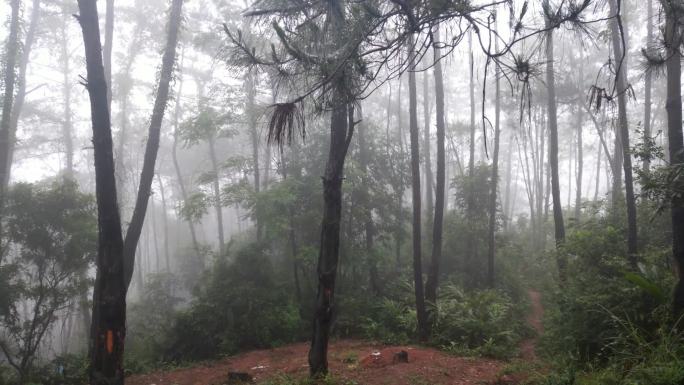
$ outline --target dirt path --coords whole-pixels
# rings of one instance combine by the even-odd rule
[[[527,319],[528,324],[535,330],[535,336],[522,342],[520,347],[521,351],[521,355],[524,360],[533,361],[537,361],[536,348],[539,336],[543,333],[543,326],[542,322],[544,310],[541,301],[541,293],[533,289],[529,289],[528,294],[532,306],[532,310]]]
[[[378,345],[363,341],[342,340],[332,343],[330,347],[329,360],[330,371],[340,380],[351,380],[360,385],[410,385],[423,384],[428,385],[504,384],[511,383],[499,375],[506,363],[488,359],[456,357],[435,349],[412,346],[390,346]],[[202,366],[196,367],[129,377],[126,381],[126,385],[216,385],[225,384],[229,372],[245,372],[250,374],[257,383],[279,375],[285,375],[297,378],[304,378],[308,375],[307,355],[309,343],[301,343],[274,349],[253,351]],[[397,362],[394,358],[395,354],[403,350],[408,353],[408,363]]]

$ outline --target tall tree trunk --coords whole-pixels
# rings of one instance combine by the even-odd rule
[[[467,276],[472,276],[476,272],[471,270],[474,266],[473,262],[476,258],[477,252],[475,242],[476,234],[474,230],[474,209],[475,189],[473,181],[474,179],[475,153],[475,100],[474,91],[475,87],[474,72],[474,56],[472,46],[472,30],[468,35],[469,65],[469,87],[470,109],[469,146],[469,150],[468,173],[469,183],[466,185],[468,189],[467,194],[466,210],[468,226],[468,235],[466,239],[465,272]]]
[[[327,373],[328,367],[327,352],[330,328],[333,317],[334,307],[334,295],[340,244],[340,229],[342,198],[342,187],[344,163],[354,127],[353,116],[353,108],[348,108],[347,104],[343,102],[345,97],[341,90],[335,89],[333,100],[338,102],[332,107],[331,118],[329,154],[323,178],[323,193],[324,203],[319,256],[317,266],[318,288],[315,304],[312,339],[308,359],[311,376],[319,376]]]
[[[643,139],[644,143],[648,143],[651,139],[651,107],[652,75],[652,71],[646,71],[644,78],[644,113],[643,126],[644,130],[643,135]],[[651,52],[653,48],[653,9],[652,0],[648,0],[647,9],[647,51]],[[643,163],[643,168],[646,173],[650,173],[650,161],[647,157]]]
[[[627,237],[628,258],[632,269],[637,269],[637,222],[636,203],[633,184],[633,179],[629,132],[627,113],[626,95],[629,91],[626,76],[626,55],[623,55],[623,46],[621,38],[625,32],[619,18],[611,19],[611,33],[614,56],[614,61],[617,67],[616,82],[616,90],[618,98],[618,121],[621,143],[623,159],[625,191],[625,195],[627,211],[628,232]],[[619,14],[620,10],[615,0],[610,0],[611,14]]]
[[[359,165],[361,169],[363,183],[362,200],[362,205],[364,221],[364,225],[365,250],[369,265],[369,285],[374,294],[380,294],[380,286],[377,268],[377,260],[373,254],[374,242],[374,232],[370,194],[369,188],[370,184],[369,170],[368,169],[370,155],[366,135],[367,126],[363,122],[362,110],[359,108],[359,120],[361,121],[358,132],[359,160]]]
[[[437,44],[433,44],[433,48],[435,64],[433,69],[435,81],[436,121],[437,151],[436,185],[435,208],[433,231],[432,256],[427,279],[425,293],[426,301],[432,304],[436,304],[439,275],[439,268],[442,251],[443,223],[444,210],[445,172],[445,128],[444,105],[444,88],[441,58],[441,50]],[[439,25],[433,33],[434,35],[433,42],[439,42]],[[434,315],[429,314],[430,317],[434,319]]]
[[[104,44],[102,52],[105,77],[108,86],[107,97],[108,108],[111,114],[112,90],[112,61],[113,41],[114,19],[114,0],[106,0],[105,31]]]
[[[5,52],[5,59],[3,71],[4,77],[4,89],[5,93],[3,97],[2,108],[2,115],[0,118],[0,210],[3,210],[6,192],[9,182],[9,177],[11,166],[9,156],[9,149],[13,146],[11,130],[11,117],[14,100],[15,72],[19,40],[19,14],[21,6],[21,0],[12,0],[10,3],[11,8],[10,25],[10,29]],[[0,263],[6,251],[2,250],[0,253]]]
[[[497,202],[498,170],[498,164],[500,140],[500,70],[498,64],[495,64],[495,85],[496,89],[495,100],[495,121],[494,146],[492,158],[492,166],[491,181],[489,203],[489,222],[488,245],[488,261],[487,280],[489,288],[494,288],[495,284],[495,248],[496,244],[495,240],[496,224]],[[498,52],[498,40],[495,44],[496,49]]]
[[[40,14],[40,0],[33,0],[30,21],[22,48],[22,52],[16,83],[17,89],[14,104],[11,111],[10,135],[9,142],[7,168],[6,176],[8,184],[11,173],[11,167],[13,163],[15,145],[16,143],[16,134],[26,95],[26,79],[27,69],[33,44],[35,40],[36,31]]]
[[[408,76],[409,90],[409,118],[410,140],[411,162],[412,180],[413,230],[412,236],[413,240],[413,268],[417,319],[419,336],[422,341],[427,340],[427,319],[426,315],[422,269],[422,251],[421,218],[422,216],[421,205],[420,172],[419,138],[417,114],[417,97],[416,76],[413,70],[415,67],[415,37],[411,34],[409,44],[409,72]]]
[[[249,71],[246,80],[246,91],[247,95],[246,110],[250,136],[252,144],[252,158],[254,170],[254,185],[255,193],[259,195],[260,189],[260,179],[259,156],[259,142],[257,126],[256,105],[256,83],[255,74],[251,71]],[[259,214],[256,217],[256,238],[257,242],[261,241],[263,229],[262,221],[260,219]]]
[[[71,90],[72,85],[70,69],[70,57],[68,43],[68,23],[71,21],[69,13],[64,10],[62,18],[61,31],[61,53],[63,80],[62,88],[63,96],[63,115],[62,134],[65,147],[66,156],[66,168],[68,176],[73,176],[73,155],[74,151],[73,146],[73,129],[71,105]]]
[[[177,92],[176,103],[173,122],[174,128],[172,151],[172,161],[176,175],[177,180],[177,184],[181,193],[181,197],[184,203],[188,201],[188,196],[177,155],[178,139],[180,132],[181,98],[183,87],[183,79],[182,72],[184,65],[185,52],[182,48],[180,68],[181,72],[179,82],[179,86]],[[204,269],[204,259],[203,259],[197,238],[195,227],[191,220],[187,221],[189,228],[194,251],[195,251],[197,259],[202,269]]]
[[[555,234],[555,239],[557,247],[563,244],[565,240],[565,230],[561,203],[559,179],[558,148],[558,138],[557,115],[555,88],[554,61],[553,31],[552,29],[547,32],[546,47],[546,79],[548,95],[549,144],[549,162],[551,173],[551,191],[553,203],[553,211]],[[566,262],[565,257],[558,253],[557,260],[560,280],[564,281],[566,277]],[[546,22],[547,28],[551,25],[547,17]]]
[[[430,99],[428,83],[429,83],[428,72],[426,69],[423,74],[423,100],[424,134],[423,144],[424,154],[424,175],[426,191],[426,203],[425,212],[427,213],[426,218],[426,227],[428,235],[432,233],[431,228],[433,220],[433,200],[434,196],[433,185],[433,179],[431,159],[430,125],[431,125],[429,101]]]
[[[580,221],[581,207],[582,189],[583,167],[583,131],[582,127],[583,123],[583,112],[582,108],[578,106],[577,117],[578,120],[577,125],[577,154],[575,170],[576,176],[576,186],[575,209],[575,219],[578,224]]]
[[[219,248],[218,246],[219,255],[222,256],[225,250],[224,229],[222,206],[220,200],[220,187],[218,165],[218,161],[215,146],[215,139],[213,136],[208,139],[208,146],[212,169],[215,176],[213,183],[214,206],[217,223],[218,240]]]
[[[83,32],[87,72],[87,88],[90,99],[96,179],[96,197],[98,209],[98,252],[96,260],[97,271],[94,290],[90,347],[90,383],[94,385],[123,385],[124,381],[123,360],[126,313],[126,290],[124,267],[123,242],[116,191],[110,117],[107,101],[107,84],[102,62],[98,14],[95,0],[78,0],[80,14],[78,18]]]
[[[511,201],[511,194],[512,172],[512,155],[513,151],[512,134],[509,137],[508,143],[509,143],[508,147],[506,163],[506,182],[504,200],[504,230],[507,230],[512,218]]]
[[[665,39],[667,50],[666,72],[667,76],[667,98],[666,107],[668,123],[668,143],[671,167],[681,167],[684,162],[684,143],[682,131],[681,65],[681,56],[678,49],[681,36],[678,25],[678,12],[672,8],[672,3],[665,7],[666,20],[665,31]],[[675,194],[672,198],[671,206],[672,236],[672,250],[678,277],[673,296],[673,314],[676,321],[684,312],[684,197]]]
[[[163,183],[161,177],[159,173],[157,173],[157,181],[159,185],[160,193],[162,208],[163,232],[164,240],[164,254],[165,260],[166,270],[169,274],[171,272],[170,265],[169,245],[168,226],[167,208],[165,192]]]
[[[599,191],[600,187],[600,183],[601,163],[602,149],[603,147],[599,145],[598,148],[597,160],[596,167],[596,179],[595,184],[594,201],[598,200]]]
[[[144,221],[151,190],[152,181],[154,177],[156,160],[159,147],[161,126],[169,96],[169,91],[176,55],[176,50],[182,14],[181,10],[183,0],[173,0],[167,26],[168,31],[164,53],[162,59],[162,65],[157,92],[150,122],[143,164],[134,211],[127,231],[124,243],[125,279],[126,288],[129,286],[133,273],[135,253]]]

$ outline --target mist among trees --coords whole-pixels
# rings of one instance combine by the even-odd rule
[[[0,385],[7,384],[272,384],[584,384],[676,385],[684,383],[684,148],[682,125],[681,67],[684,3],[680,0],[444,0],[420,1],[398,0],[258,0],[251,2],[216,0],[7,0],[0,5],[0,69]]]

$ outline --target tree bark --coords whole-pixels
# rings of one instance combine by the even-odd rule
[[[260,179],[259,156],[259,141],[257,127],[256,104],[256,83],[255,74],[251,71],[249,71],[246,78],[246,91],[247,95],[246,110],[250,136],[252,144],[252,158],[254,170],[254,185],[255,193],[259,195],[260,189]],[[262,237],[263,227],[258,213],[256,216],[256,241],[260,242]]]
[[[104,43],[102,52],[105,77],[108,86],[107,93],[107,98],[108,108],[111,114],[112,90],[112,84],[111,80],[112,68],[113,34],[114,20],[114,0],[106,0],[105,30]]]
[[[668,144],[671,167],[681,167],[684,163],[684,143],[682,131],[681,65],[681,56],[678,48],[681,37],[678,26],[677,13],[668,5],[665,9],[666,20],[665,29],[665,39],[667,50],[666,72],[667,78],[667,98],[666,107],[668,124]],[[675,194],[672,198],[671,205],[672,239],[672,251],[678,278],[673,295],[673,303],[672,308],[675,321],[684,313],[684,197]]]
[[[427,319],[426,315],[422,269],[422,248],[421,221],[422,217],[421,204],[420,173],[419,134],[418,130],[417,109],[417,98],[416,75],[414,71],[415,65],[415,38],[412,34],[409,38],[409,72],[408,76],[409,94],[409,119],[410,141],[411,164],[412,178],[413,230],[412,234],[413,240],[413,267],[417,320],[419,337],[421,341],[426,341],[428,336],[427,331]]]
[[[83,32],[87,72],[87,88],[90,99],[96,179],[96,197],[98,209],[98,252],[96,260],[97,269],[93,300],[92,322],[90,348],[90,383],[94,385],[124,385],[123,359],[124,343],[126,328],[126,289],[124,269],[123,242],[116,191],[110,118],[107,100],[107,85],[102,60],[97,8],[95,0],[78,0],[80,14],[78,18]]]
[[[578,224],[580,222],[582,190],[583,168],[583,119],[582,108],[578,106],[577,113],[577,153],[575,172],[576,172],[576,185],[575,208],[575,219]]]
[[[167,208],[165,192],[163,183],[161,177],[159,173],[157,173],[157,181],[159,185],[161,199],[162,209],[163,230],[164,240],[164,251],[165,263],[167,272],[171,273],[170,264],[169,246],[168,225]]]
[[[424,134],[423,148],[424,150],[424,175],[426,191],[426,203],[425,212],[427,213],[426,218],[426,232],[428,235],[432,233],[431,228],[433,220],[433,200],[434,196],[433,185],[433,179],[431,159],[430,126],[430,109],[429,102],[430,98],[428,84],[428,71],[426,70],[423,75],[423,100]]]
[[[346,155],[353,132],[353,109],[348,109],[344,95],[341,91],[336,89],[332,100],[336,100],[337,104],[333,106],[331,114],[330,139],[329,154],[323,178],[323,192],[324,204],[319,255],[317,267],[318,287],[315,304],[312,339],[308,359],[311,377],[315,377],[326,374],[328,369],[327,352],[330,328],[333,317],[335,284],[339,254],[343,172]]]
[[[621,38],[624,32],[624,27],[618,18],[611,19],[611,33],[614,56],[614,61],[617,67],[616,82],[616,89],[618,100],[618,121],[623,160],[625,191],[625,196],[627,212],[628,231],[627,238],[628,259],[632,269],[637,270],[637,224],[636,201],[634,192],[632,166],[627,111],[626,95],[629,91],[626,76],[626,55],[622,54],[624,52]],[[615,0],[610,0],[611,14],[618,14],[620,10]]]
[[[14,102],[15,72],[19,41],[18,40],[20,20],[19,22],[19,15],[21,4],[21,0],[12,0],[10,3],[11,8],[10,25],[5,54],[5,61],[3,70],[4,76],[4,87],[5,93],[3,97],[2,108],[2,115],[0,118],[0,210],[4,207],[5,197],[9,182],[9,178],[11,166],[9,157],[10,149],[13,145],[12,141],[11,124],[11,119],[12,109]],[[1,262],[5,253],[4,250],[0,253],[0,260]]]
[[[161,126],[169,97],[169,91],[176,55],[176,50],[182,14],[182,0],[173,0],[167,26],[168,30],[165,49],[162,59],[162,66],[154,105],[149,128],[143,164],[134,211],[127,231],[124,243],[124,255],[126,279],[125,283],[128,288],[133,274],[135,253],[144,221],[151,190],[152,181],[154,177],[156,160],[159,147]]]
[[[557,247],[562,246],[565,240],[565,230],[561,202],[559,181],[557,112],[555,89],[554,60],[553,29],[547,32],[546,47],[546,79],[548,95],[549,144],[549,163],[551,171],[551,191],[553,203],[553,211],[555,235],[555,239]],[[558,253],[557,260],[560,280],[564,282],[566,275],[566,262],[565,257]],[[547,17],[546,22],[548,28],[550,23]]]
[[[436,304],[439,275],[439,268],[442,250],[445,180],[445,128],[444,105],[444,87],[441,60],[441,50],[437,44],[433,44],[433,48],[435,64],[433,69],[435,81],[436,121],[437,149],[436,188],[435,205],[435,211],[433,229],[433,233],[432,256],[427,279],[425,293],[426,301],[432,304]],[[439,27],[437,27],[433,33],[435,42],[439,42]],[[428,314],[429,317],[434,319],[434,315]]]
[[[177,183],[183,202],[187,202],[188,196],[178,158],[177,153],[178,141],[180,126],[181,109],[180,104],[183,87],[183,78],[182,73],[184,65],[184,60],[185,54],[184,49],[182,49],[180,66],[181,72],[179,80],[179,86],[177,91],[176,104],[174,114],[174,128],[172,150],[172,161],[176,175]],[[202,257],[194,225],[191,220],[187,220],[188,225],[194,250],[196,254],[196,257],[202,269],[204,268],[204,260]]]
[[[497,202],[498,170],[498,166],[500,139],[500,70],[498,64],[495,63],[495,85],[496,89],[495,93],[495,120],[494,147],[492,157],[492,166],[491,181],[489,203],[489,222],[488,245],[488,261],[487,280],[489,288],[494,288],[495,284],[495,260],[496,244],[495,240],[496,224]],[[495,44],[496,49],[498,52],[498,40]]]
[[[644,130],[643,135],[643,139],[644,143],[648,143],[651,139],[651,110],[652,98],[651,94],[652,88],[652,71],[646,71],[644,78],[644,119],[643,126]],[[653,48],[653,9],[652,0],[648,0],[647,5],[647,51],[650,52]],[[650,159],[646,158],[643,163],[643,168],[645,173],[650,173]]]
[[[17,88],[14,104],[11,111],[10,135],[9,142],[7,168],[6,174],[7,178],[5,186],[7,186],[11,175],[11,167],[13,163],[14,152],[16,141],[16,134],[26,95],[26,79],[27,69],[33,44],[35,40],[36,31],[40,14],[40,0],[33,0],[30,21],[22,48],[22,52],[16,84]]]
[[[218,165],[218,161],[215,146],[215,137],[211,136],[208,141],[208,146],[212,169],[215,176],[213,182],[214,206],[217,223],[218,241],[219,245],[218,250],[220,255],[222,256],[225,250],[224,229],[222,206],[220,199],[220,187]]]

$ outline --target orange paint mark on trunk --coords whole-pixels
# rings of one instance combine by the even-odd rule
[[[106,346],[107,352],[111,354],[113,351],[113,347],[114,343],[113,338],[113,331],[111,330],[107,330],[106,337]]]

